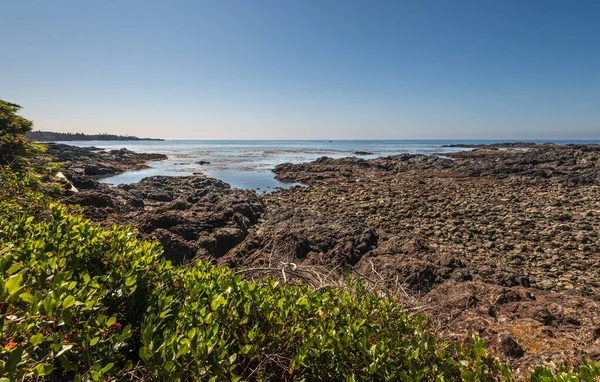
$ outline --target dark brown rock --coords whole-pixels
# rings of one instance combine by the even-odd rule
[[[505,356],[513,358],[519,358],[523,357],[524,353],[523,349],[512,337],[508,335],[501,336],[501,343],[500,341],[502,351]]]
[[[141,237],[157,240],[163,245],[165,256],[176,263],[191,261],[199,256],[205,259],[215,259],[221,257],[245,239],[250,227],[257,223],[264,207],[257,194],[252,191],[233,189],[223,182],[201,176],[189,177],[157,177],[145,178],[141,182],[124,187],[109,187],[101,184],[95,190],[84,190],[65,200],[66,203],[83,205],[86,216],[107,225],[114,223],[130,225],[138,229]]]
[[[95,180],[104,177],[115,175],[126,171],[137,170],[148,168],[146,163],[150,161],[158,161],[167,159],[167,156],[163,154],[147,153],[138,153],[125,149],[105,151],[94,147],[80,147],[62,144],[52,143],[48,143],[47,146],[46,154],[56,161],[61,163],[62,169],[65,175],[74,185],[77,189],[90,189],[99,187]]]

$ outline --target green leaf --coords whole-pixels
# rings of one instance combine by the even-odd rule
[[[22,300],[26,302],[33,303],[35,302],[35,298],[32,294],[28,293],[23,293],[19,295],[19,296]]]
[[[117,337],[117,341],[119,342],[123,342],[131,337],[131,325],[127,325],[122,331],[120,335]]]
[[[92,369],[90,372],[93,381],[100,381],[102,378],[102,374],[100,371]]]
[[[114,364],[114,362],[113,364],[112,362],[108,364],[102,368],[102,373],[104,374],[111,370],[113,368]]]
[[[180,357],[184,354],[188,353],[190,351],[190,347],[187,345],[182,345],[178,350],[176,355],[175,358],[179,358]]]
[[[97,337],[93,338],[90,342],[90,346],[94,346],[98,343],[100,339],[99,337]]]
[[[12,295],[19,291],[20,288],[22,283],[23,277],[20,273],[9,278],[5,283],[5,287],[10,295]]]
[[[223,295],[219,294],[219,295],[215,297],[211,303],[211,307],[213,311],[217,309],[218,309],[219,306],[224,305],[225,305],[226,301],[226,299]]]
[[[62,305],[64,309],[70,308],[71,306],[75,305],[76,301],[75,297],[72,296],[72,295],[68,295],[63,301]]]
[[[113,317],[108,318],[106,322],[106,327],[110,327],[116,323],[117,319],[117,317],[115,316],[111,316]]]
[[[42,363],[40,364],[39,364],[33,368],[34,376],[38,377],[43,376],[49,375],[53,370],[54,368],[51,364],[47,363]]]
[[[50,294],[42,301],[44,309],[46,315],[52,315],[53,311],[53,303],[52,305],[53,300]]]
[[[17,271],[22,268],[22,262],[16,262],[18,263],[14,263],[6,272],[6,275],[11,275]]]
[[[136,283],[137,279],[136,275],[132,275],[126,279],[125,285],[129,287],[130,287]]]
[[[36,346],[43,342],[44,341],[44,337],[43,334],[39,333],[30,337],[29,342],[35,346]]]
[[[141,347],[139,350],[139,354],[143,361],[147,363],[150,358],[150,355],[148,351],[147,347]]]

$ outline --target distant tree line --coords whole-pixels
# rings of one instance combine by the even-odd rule
[[[132,136],[128,136],[108,134],[94,134],[72,133],[64,133],[41,131],[32,131],[27,133],[27,138],[38,141],[48,142],[51,141],[84,141],[93,140],[110,141],[114,140],[121,141],[133,141],[146,140],[161,141],[164,139],[142,138]]]

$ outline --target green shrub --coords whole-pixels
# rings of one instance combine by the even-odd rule
[[[52,177],[58,170],[58,166],[43,156],[45,146],[32,142],[24,135],[32,129],[32,122],[18,115],[17,111],[22,107],[0,99],[0,216],[4,218],[22,213],[38,213],[46,209],[52,195],[57,196],[61,191],[62,186]]]
[[[367,293],[357,280],[349,279],[346,290],[313,291],[308,287],[281,285],[270,279],[260,284],[243,280],[227,269],[200,262],[191,267],[175,267],[163,258],[159,245],[137,240],[131,230],[117,227],[107,231],[67,212],[63,206],[52,206],[50,220],[37,222],[32,218],[18,217],[0,228],[0,319],[0,377],[9,380],[38,377],[60,380],[100,380],[136,377],[161,380],[326,380],[477,381],[512,380],[510,369],[488,355],[483,341],[474,335],[472,344],[450,346],[434,336],[424,317],[406,315],[393,298]],[[577,371],[561,370],[554,376],[545,368],[537,368],[530,378],[534,381],[590,381],[600,374],[598,366],[587,364]]]
[[[541,367],[537,367],[530,376],[530,380],[533,382],[577,382],[581,381],[590,382],[597,382],[600,378],[600,366],[592,363],[584,362],[578,369],[569,369],[561,367],[553,374],[549,368]]]
[[[48,194],[44,192],[44,189],[39,179],[35,174],[28,172],[16,172],[6,166],[0,166],[0,217],[7,219],[25,213],[33,214],[37,212],[45,210],[51,199]]]
[[[507,368],[489,357],[481,340],[468,347],[452,347],[434,338],[424,317],[408,317],[393,299],[366,293],[355,280],[348,283],[354,292],[330,291],[313,292],[310,288],[285,285],[269,280],[262,284],[245,281],[228,270],[203,263],[187,268],[174,267],[162,257],[159,245],[138,241],[130,230],[114,227],[108,231],[70,214],[62,207],[53,205],[49,221],[34,222],[32,218],[19,218],[2,227],[0,234],[0,308],[3,314],[0,323],[2,329],[0,375],[14,380],[45,375],[63,379],[98,380],[130,374],[160,379],[228,379],[367,380],[453,380],[462,377],[466,380],[495,380]]]
[[[138,243],[129,231],[114,229],[107,232],[76,217],[68,215],[62,207],[52,207],[50,221],[33,224],[32,218],[19,218],[3,227],[0,233],[0,270],[2,277],[0,284],[0,306],[4,314],[1,319],[3,352],[0,373],[18,379],[28,375],[45,375],[53,371],[53,375],[74,376],[78,374],[100,378],[103,373],[110,373],[115,364],[124,370],[128,361],[135,360],[131,346],[132,326],[138,327],[139,311],[144,311],[151,300],[144,298],[149,288],[142,283],[154,282],[161,273],[161,267],[168,267],[165,262],[151,263],[159,257],[160,249],[149,243]]]

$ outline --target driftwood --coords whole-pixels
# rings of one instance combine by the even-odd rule
[[[342,272],[341,266],[330,269],[306,264],[280,261],[275,266],[270,259],[267,266],[238,269],[234,273],[255,281],[261,281],[266,277],[279,279],[284,283],[300,285],[309,285],[316,291],[326,290],[331,288],[342,289],[346,288],[345,275],[349,272]],[[374,264],[370,261],[371,269],[370,274],[365,274],[350,266],[350,273],[358,277],[369,292],[396,297],[405,311],[409,312],[421,312],[427,309],[420,304],[420,295],[411,291],[397,276],[393,279],[385,279],[375,268]]]

